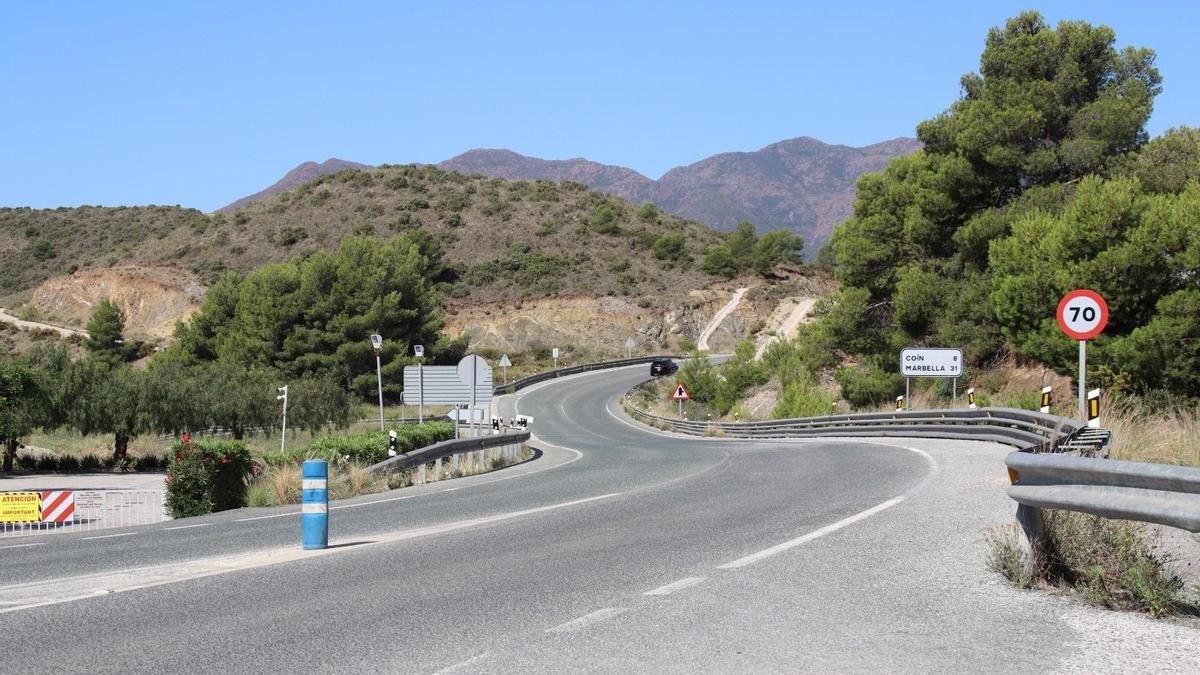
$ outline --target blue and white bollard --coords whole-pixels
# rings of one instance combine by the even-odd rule
[[[328,548],[328,463],[324,460],[310,459],[303,462],[302,475],[302,500],[301,523],[303,549],[307,550]]]

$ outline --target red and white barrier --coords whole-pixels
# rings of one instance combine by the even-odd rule
[[[48,522],[65,523],[73,521],[75,508],[74,501],[74,493],[70,491],[44,491],[41,493],[42,499],[41,506],[42,522]]]

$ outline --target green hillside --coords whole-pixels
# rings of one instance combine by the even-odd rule
[[[171,265],[192,270],[211,281],[224,270],[247,271],[268,262],[279,262],[316,250],[336,247],[346,234],[390,235],[422,229],[442,246],[446,268],[442,283],[448,297],[481,301],[559,294],[669,296],[708,284],[715,278],[697,269],[704,252],[723,237],[710,228],[571,183],[512,181],[451,173],[427,166],[409,165],[337,172],[230,213],[209,215],[178,207],[89,207],[36,210],[24,208],[0,210],[0,296],[8,297],[72,269],[126,263]]]

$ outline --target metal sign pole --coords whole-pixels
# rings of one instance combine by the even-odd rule
[[[1087,418],[1086,397],[1085,398],[1086,387],[1085,383],[1086,369],[1086,340],[1079,340],[1079,373],[1078,386],[1079,408],[1081,419],[1086,422]]]
[[[957,377],[952,378],[952,404],[956,406],[957,400]]]
[[[906,386],[904,404],[904,408],[906,411],[911,410],[910,385],[911,379],[912,378],[906,377]]]
[[[418,422],[423,424],[423,374],[421,361],[419,359],[418,364]]]

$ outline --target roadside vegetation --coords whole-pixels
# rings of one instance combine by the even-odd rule
[[[999,574],[1019,588],[1039,588],[1054,589],[1074,595],[1092,604],[1108,608],[1144,612],[1156,617],[1185,613],[1195,615],[1200,614],[1200,589],[1188,589],[1172,566],[1179,561],[1160,547],[1160,535],[1152,534],[1149,526],[1067,511],[1044,511],[1045,525],[1044,549],[1047,553],[1044,566],[1032,568],[1019,527],[1014,524],[993,530],[987,537],[989,569]]]

